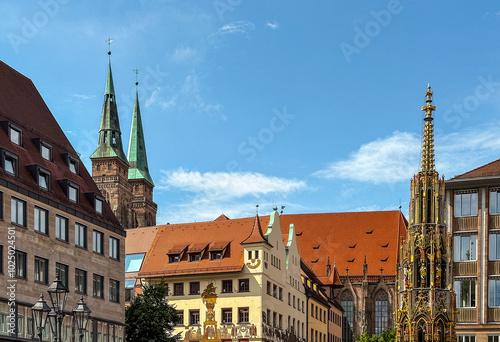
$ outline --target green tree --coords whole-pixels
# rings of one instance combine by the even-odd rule
[[[385,329],[379,336],[373,335],[375,334],[370,334],[366,331],[365,333],[360,336],[356,338],[356,342],[395,342],[396,331],[392,329]]]
[[[173,342],[180,338],[179,334],[173,335],[174,326],[178,322],[179,317],[176,313],[175,307],[169,304],[166,298],[168,294],[168,287],[163,279],[158,283],[154,283],[146,284],[143,288],[143,293],[137,296],[126,309],[125,314],[125,330],[126,336],[125,340],[128,342]]]

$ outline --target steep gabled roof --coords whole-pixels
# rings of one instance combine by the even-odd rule
[[[250,234],[246,239],[241,242],[242,244],[259,243],[263,243],[261,242],[267,243],[267,240],[264,238],[260,222],[259,217],[260,216],[256,215],[254,221],[254,222],[251,233]]]
[[[459,175],[453,177],[449,180],[454,180],[474,178],[489,177],[500,176],[500,159],[495,160],[489,163]]]
[[[0,167],[0,178],[12,184],[25,190],[26,195],[31,196],[49,205],[58,207],[63,206],[69,210],[81,213],[82,219],[91,222],[96,219],[101,221],[111,229],[124,234],[123,229],[106,202],[104,205],[104,215],[97,214],[92,204],[85,194],[100,194],[99,190],[64,133],[30,79],[24,76],[1,61],[0,63],[0,122],[14,124],[22,128],[22,147],[12,143],[5,129],[0,129],[0,147],[18,156],[18,176],[14,177],[7,174]],[[49,191],[42,190],[29,171],[28,166],[38,165],[50,172],[50,184]],[[75,203],[69,200],[59,181],[66,180],[75,183],[79,186],[79,203]],[[52,161],[43,158],[36,143],[40,139],[52,146]],[[68,155],[78,161],[79,175],[71,172],[66,158]]]

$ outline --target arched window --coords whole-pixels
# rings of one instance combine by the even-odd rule
[[[353,296],[350,291],[345,291],[341,297],[341,305],[344,310],[343,315],[342,338],[342,342],[353,342],[354,311],[354,305]]]
[[[388,297],[386,292],[381,290],[376,294],[375,299],[375,335],[379,336],[388,326]]]

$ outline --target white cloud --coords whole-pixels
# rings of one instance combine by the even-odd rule
[[[79,99],[85,100],[89,100],[94,98],[97,96],[93,95],[79,94],[73,94],[73,97],[75,97]]]
[[[359,150],[351,154],[349,159],[332,163],[325,169],[315,172],[314,175],[321,178],[331,179],[336,178],[379,183],[390,182],[407,181],[418,167],[418,155],[420,147],[420,139],[415,135],[410,133],[400,132],[396,132],[391,136],[384,139],[379,139],[361,146]]]
[[[256,197],[273,193],[280,193],[284,195],[295,191],[307,189],[305,181],[268,176],[259,173],[241,172],[211,172],[201,173],[197,171],[188,171],[180,168],[172,171],[163,171],[163,176],[160,182],[160,188],[167,189],[173,187],[185,191],[203,194],[207,197],[221,199],[240,198],[250,195]]]
[[[278,29],[279,28],[279,24],[275,21],[271,21],[273,22],[266,22],[266,27],[271,29],[274,30]]]
[[[217,35],[238,34],[244,34],[242,35],[248,36],[248,31],[253,30],[255,29],[255,25],[252,23],[248,21],[236,21],[225,25],[219,28],[217,32]]]
[[[171,56],[170,59],[171,61],[177,63],[190,62],[196,62],[198,59],[198,51],[194,48],[189,47],[185,46],[180,46],[182,47],[177,47],[174,52]]]
[[[187,194],[182,203],[177,203],[167,207],[164,212],[159,213],[158,222],[177,222],[213,220],[222,214],[232,218],[250,216],[254,214],[256,209],[255,205],[259,204],[260,211],[265,214],[269,213],[274,205],[289,204],[284,201],[288,194],[309,189],[305,181],[268,176],[259,173],[241,172],[230,173],[226,172],[211,172],[201,173],[197,171],[190,171],[180,168],[175,170],[164,171],[158,189],[172,191],[178,190]],[[293,204],[294,209],[301,206]]]
[[[334,162],[324,169],[317,171],[312,175],[326,179],[346,179],[355,181],[381,183],[393,183],[407,181],[419,171],[420,165],[421,137],[411,133],[395,131],[391,136],[362,145],[358,151],[352,153],[348,159]],[[436,170],[441,174],[449,178],[482,165],[487,162],[498,159],[500,155],[500,136],[498,132],[500,128],[500,123],[490,123],[474,127],[465,131],[448,134],[440,134],[435,137],[435,150]]]

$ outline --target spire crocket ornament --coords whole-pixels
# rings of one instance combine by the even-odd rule
[[[427,104],[421,108],[425,113],[422,146],[421,169],[413,178],[411,182],[411,195],[409,213],[410,222],[406,240],[402,241],[398,263],[396,310],[396,342],[451,342],[456,340],[455,331],[455,295],[452,285],[452,236],[446,232],[446,223],[444,213],[445,184],[444,177],[439,179],[439,173],[435,170],[433,120],[432,114],[436,107],[432,105],[432,99],[433,93],[429,84],[425,95]]]

